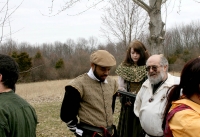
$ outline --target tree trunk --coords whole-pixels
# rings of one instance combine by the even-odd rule
[[[165,3],[166,3],[167,0],[149,0],[149,5],[147,4],[142,0],[131,0],[134,2],[144,9],[145,10],[146,10],[149,15],[150,20],[149,25],[150,36],[149,36],[148,40],[151,50],[150,48],[150,52],[153,56],[153,54],[164,54],[164,41],[165,31],[163,29],[165,24],[164,23],[162,20],[161,15],[161,5]]]
[[[163,41],[164,43],[164,37],[165,33],[163,29],[165,24],[164,23],[162,20],[161,15],[161,6],[162,2],[161,0],[155,1],[149,0],[150,6],[151,8],[150,12],[148,12],[150,18],[149,27],[150,32],[149,43],[151,48],[151,52],[152,56],[154,54],[163,54],[164,52]]]

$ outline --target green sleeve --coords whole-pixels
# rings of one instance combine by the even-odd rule
[[[7,137],[6,134],[5,128],[2,126],[0,126],[0,137]]]

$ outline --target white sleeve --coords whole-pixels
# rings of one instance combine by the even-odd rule
[[[141,97],[142,87],[137,94],[136,97],[134,104],[134,112],[137,117],[139,117],[140,107],[141,109],[141,102],[142,104],[141,99]]]
[[[122,77],[118,76],[118,82],[119,88],[118,89],[122,91],[125,90],[124,86],[125,88],[124,79]]]
[[[180,84],[180,77],[176,77],[175,82],[175,84]]]

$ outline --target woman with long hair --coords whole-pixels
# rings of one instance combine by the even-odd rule
[[[170,90],[169,88],[166,107],[164,113],[164,118],[163,122],[162,127],[163,128],[165,137],[200,137],[200,57],[193,59],[186,63],[181,73],[180,80],[180,84],[178,85],[174,85]]]
[[[140,89],[141,86],[146,79],[147,78],[146,65],[146,60],[148,59],[149,55],[143,43],[137,40],[136,41],[132,41],[129,45],[125,59],[117,68],[116,71],[118,78],[119,90],[127,92],[131,92],[133,94],[137,94],[137,93]],[[135,98],[131,98],[123,96],[120,98],[121,104],[121,109],[118,126],[117,130],[118,134],[119,137],[138,137],[142,130],[138,117],[136,117],[133,111],[134,104]]]

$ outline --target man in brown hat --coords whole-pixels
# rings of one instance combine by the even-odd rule
[[[63,121],[67,123],[68,128],[73,132],[74,132],[77,137],[116,137],[115,127],[113,124],[113,116],[116,93],[118,86],[116,81],[108,76],[109,73],[112,66],[116,65],[116,61],[114,57],[108,52],[104,50],[97,50],[91,54],[90,59],[91,64],[91,68],[89,72],[81,75],[69,82],[65,88],[65,95],[62,104],[61,109],[60,116]],[[79,122],[77,121],[79,117]]]

